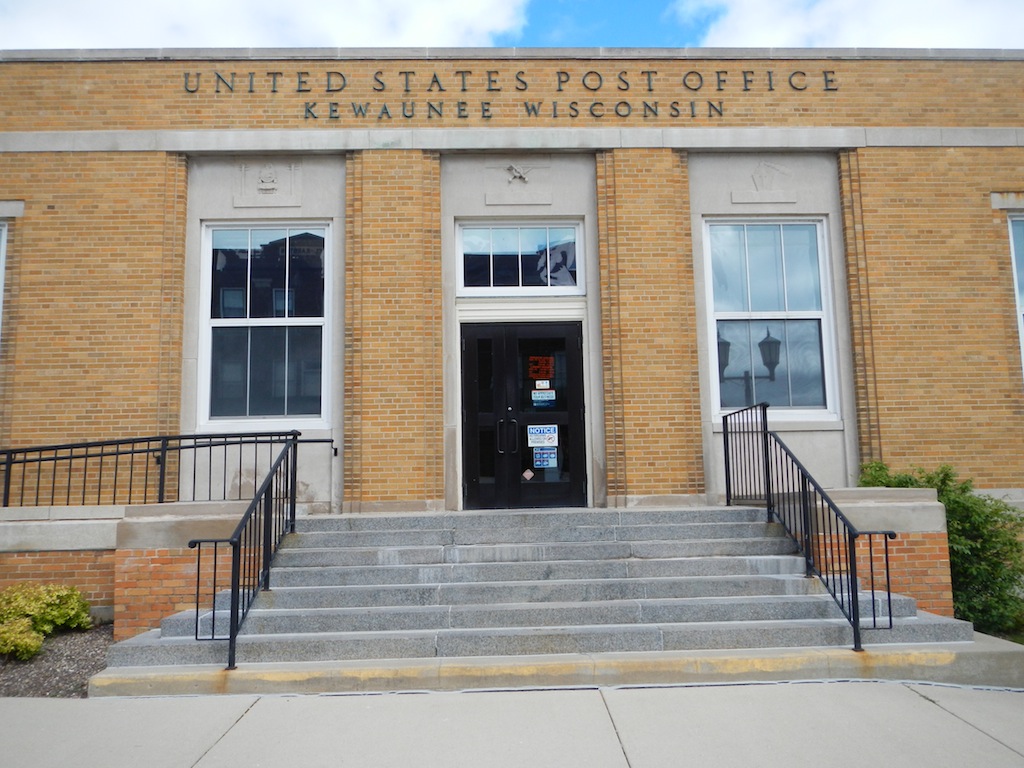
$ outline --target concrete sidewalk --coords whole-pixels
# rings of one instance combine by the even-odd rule
[[[1024,691],[891,682],[806,682],[695,686],[343,695],[298,695],[111,698],[79,700],[0,699],[0,763],[6,768],[222,768],[229,766],[289,768],[388,767],[559,768],[678,768],[685,765],[732,766],[835,766],[1024,767]]]

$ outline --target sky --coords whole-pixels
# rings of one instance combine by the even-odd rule
[[[0,0],[0,50],[171,48],[549,47],[624,48],[736,47],[757,48],[957,48],[1024,49],[1024,0]]]

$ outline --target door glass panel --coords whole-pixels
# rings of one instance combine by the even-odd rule
[[[493,426],[481,426],[478,432],[479,439],[477,447],[478,451],[478,461],[479,481],[481,485],[493,486],[495,482],[496,432]],[[493,494],[493,489],[488,493]]]
[[[480,412],[493,413],[494,409],[494,390],[495,384],[493,376],[493,344],[491,338],[482,338],[477,341],[477,389],[478,407]]]
[[[565,409],[566,364],[565,353],[565,339],[561,338],[551,339],[521,339],[519,343],[518,365],[519,399],[519,409],[524,412],[545,412]]]

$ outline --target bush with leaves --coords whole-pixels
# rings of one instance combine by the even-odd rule
[[[956,617],[973,623],[977,630],[989,633],[1006,633],[1024,624],[1024,543],[1024,517],[1019,510],[1002,500],[974,492],[972,480],[959,480],[952,467],[945,464],[932,473],[919,468],[910,473],[893,473],[883,462],[872,462],[862,466],[860,485],[935,489],[946,510],[954,609]]]
[[[12,656],[20,660],[27,660],[38,653],[45,637],[59,630],[72,629],[87,629],[92,627],[88,605],[77,588],[64,585],[22,583],[10,587],[0,592],[0,655]]]

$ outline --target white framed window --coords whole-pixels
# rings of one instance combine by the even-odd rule
[[[1013,267],[1017,305],[1017,320],[1022,359],[1022,367],[1024,367],[1024,215],[1014,215],[1009,218],[1012,263]]]
[[[458,295],[463,296],[531,296],[585,295],[584,254],[582,239],[582,228],[578,222],[525,222],[463,222],[458,227]]]
[[[791,417],[833,418],[836,413],[835,344],[828,277],[828,263],[824,221],[804,219],[777,219],[773,220],[709,220],[705,225],[709,303],[712,314],[710,348],[716,372],[713,389],[718,414],[764,401],[774,408],[787,409]]]
[[[266,429],[327,426],[328,416],[327,367],[329,299],[329,227],[322,223],[304,224],[265,222],[237,224],[206,224],[203,231],[203,265],[202,302],[205,321],[200,343],[199,386],[200,422],[212,428],[220,426]]]

